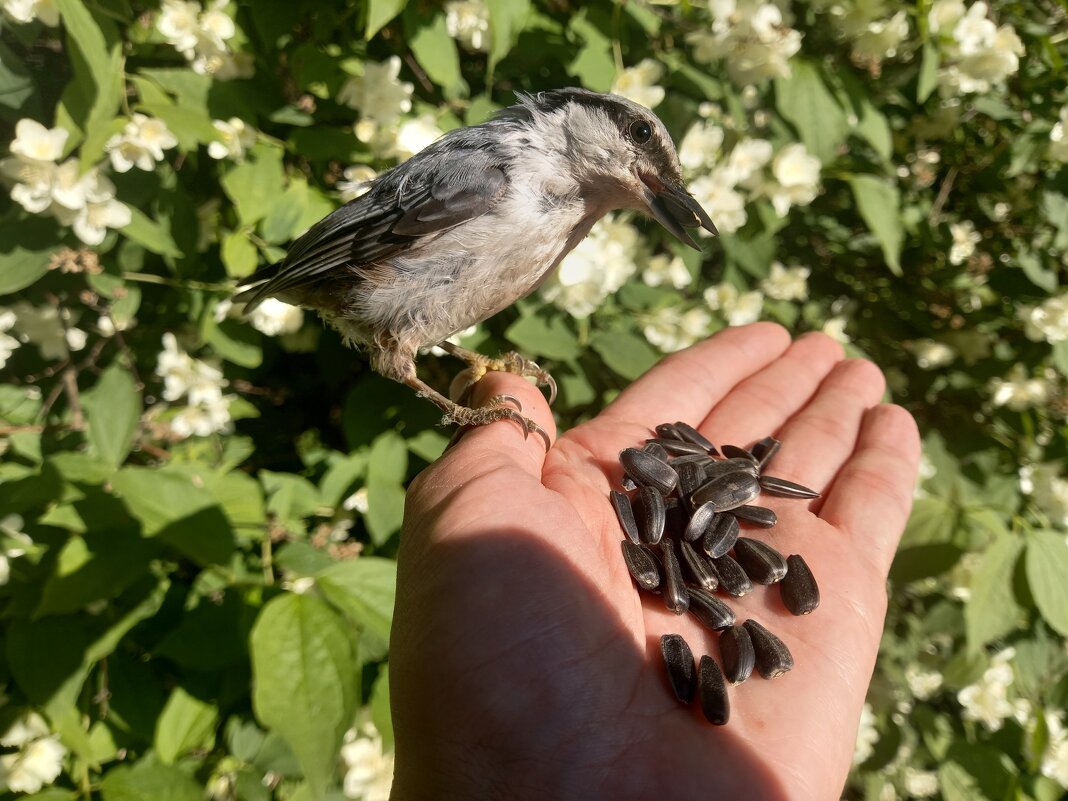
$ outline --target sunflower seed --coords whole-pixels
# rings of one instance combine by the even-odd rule
[[[702,465],[695,463],[686,463],[680,464],[673,463],[672,465],[679,476],[677,490],[680,497],[687,500],[700,486],[706,482]]]
[[[692,651],[681,635],[675,634],[662,635],[660,642],[661,651],[667,672],[669,682],[676,697],[681,703],[690,704],[694,699],[697,688],[697,673]]]
[[[679,467],[684,464],[692,463],[701,465],[702,469],[707,465],[715,462],[709,455],[689,454],[685,454],[678,456],[673,456],[670,462],[671,466],[678,471]]]
[[[656,441],[655,440],[651,440],[646,443],[641,450],[666,462],[669,457],[669,452]]]
[[[720,447],[722,455],[728,458],[743,458],[748,460],[756,466],[757,460],[750,451],[739,446],[727,444]]]
[[[676,456],[691,455],[708,456],[707,451],[700,446],[684,440],[680,440],[661,438],[648,440],[646,444],[654,444],[662,448],[669,454]]]
[[[794,554],[789,556],[786,561],[788,568],[787,575],[780,584],[780,591],[783,604],[794,615],[808,615],[819,606],[820,598],[818,586],[812,573],[803,558],[799,555]]]
[[[709,591],[713,591],[718,587],[719,579],[716,569],[706,557],[695,549],[690,543],[684,540],[679,543],[682,556],[682,562],[686,564],[688,572],[698,586]]]
[[[688,514],[686,508],[674,498],[665,499],[666,515],[665,521],[664,536],[669,536],[677,539],[681,539],[685,533],[688,523]],[[669,504],[670,501],[675,501],[674,505]]]
[[[749,619],[743,624],[750,636],[755,654],[755,667],[764,679],[774,678],[791,670],[794,664],[792,656],[783,642],[755,620]]]
[[[735,613],[727,604],[707,590],[699,588],[691,588],[689,611],[703,624],[713,630],[720,630],[733,625],[736,620]]]
[[[629,496],[613,489],[610,493],[610,499],[615,510],[622,529],[626,535],[634,544],[638,544],[640,540],[637,526]]]
[[[633,448],[626,448],[620,454],[620,461],[625,471],[638,485],[655,487],[663,495],[668,495],[673,491],[677,483],[678,476],[674,470],[667,462],[641,450]]]
[[[724,725],[729,721],[730,709],[726,683],[718,664],[709,655],[703,655],[698,668],[698,694],[703,714],[709,722],[715,725]]]
[[[623,490],[627,491],[631,491],[636,490],[638,486],[630,476],[624,475],[621,482],[621,486]]]
[[[720,476],[707,482],[690,496],[692,506],[698,506],[709,501],[713,502],[719,511],[726,511],[743,505],[756,498],[760,491],[760,486],[755,476],[745,472],[736,472]]]
[[[781,447],[781,442],[773,437],[768,436],[755,443],[750,450],[750,453],[757,459],[759,468],[763,470]]]
[[[625,562],[630,573],[640,587],[651,591],[659,587],[661,582],[660,569],[654,556],[647,548],[633,543],[625,539],[621,544]]]
[[[666,522],[666,509],[663,497],[654,487],[641,487],[635,497],[633,504],[633,510],[641,542],[654,545],[660,541],[664,531]]]
[[[777,516],[775,512],[767,507],[746,504],[731,510],[736,517],[764,528],[769,528],[773,526],[777,523]]]
[[[740,537],[734,545],[734,558],[752,581],[765,585],[780,582],[787,574],[787,562],[777,550],[760,541],[744,537]]]
[[[669,423],[663,423],[655,427],[655,432],[659,438],[678,440],[680,441],[684,439],[681,434],[673,424]]]
[[[706,479],[712,480],[726,474],[741,472],[747,473],[755,477],[759,474],[756,466],[752,461],[742,458],[732,458],[721,460],[713,461],[704,465]]]
[[[740,597],[752,592],[752,582],[739,563],[727,554],[711,561],[716,568],[720,578],[720,587],[733,596]]]
[[[720,654],[723,665],[724,674],[729,681],[735,684],[744,682],[751,674],[755,665],[755,654],[753,644],[748,631],[744,626],[732,626],[720,632],[719,640]]]
[[[773,476],[761,475],[759,479],[762,490],[769,494],[782,497],[810,499],[820,497],[820,493],[802,485]]]
[[[699,446],[706,452],[713,455],[718,454],[716,446],[695,428],[684,422],[677,421],[674,425],[679,435],[685,440],[695,445]]]
[[[710,558],[714,559],[724,556],[733,548],[740,532],[740,527],[734,515],[729,513],[721,513],[716,516],[713,526],[707,530],[702,541],[702,549]]]
[[[679,563],[674,550],[674,541],[665,538],[661,543],[661,549],[664,572],[664,582],[662,590],[666,608],[678,615],[682,614],[689,608],[689,594],[684,582]]]
[[[716,508],[714,503],[709,502],[701,505],[695,509],[686,526],[683,537],[687,542],[693,542],[705,536],[716,522]]]

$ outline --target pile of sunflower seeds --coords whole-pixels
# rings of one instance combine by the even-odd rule
[[[804,499],[818,498],[818,492],[764,472],[781,443],[768,436],[747,449],[729,444],[718,448],[691,425],[678,421],[656,426],[656,435],[641,448],[628,448],[619,453],[625,476],[622,491],[612,490],[610,498],[627,539],[621,543],[627,567],[639,588],[660,595],[668,609],[679,615],[690,612],[704,625],[718,633],[722,669],[711,656],[703,655],[698,666],[689,646],[678,633],[661,637],[661,649],[670,685],[679,701],[688,704],[697,698],[706,718],[715,725],[726,724],[730,713],[727,683],[740,684],[755,670],[766,680],[779,676],[793,668],[793,658],[783,641],[751,617],[739,625],[734,611],[715,592],[738,598],[752,592],[753,584],[778,585],[783,606],[794,615],[807,615],[819,607],[820,595],[814,576],[800,554],[784,557],[772,547],[742,535],[740,521],[767,529],[777,522],[774,510],[751,503],[761,494]]]

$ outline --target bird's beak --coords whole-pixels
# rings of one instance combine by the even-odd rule
[[[712,234],[718,236],[718,230],[706,212],[681,183],[665,181],[654,175],[642,173],[639,177],[644,185],[642,193],[650,214],[666,229],[684,243],[699,251],[701,249],[685,229],[702,227]]]

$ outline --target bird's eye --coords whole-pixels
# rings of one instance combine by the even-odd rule
[[[631,137],[637,144],[646,144],[650,139],[652,134],[652,130],[649,124],[643,120],[638,120],[631,124],[629,131]]]

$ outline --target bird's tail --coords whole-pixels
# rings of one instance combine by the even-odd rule
[[[245,303],[244,313],[251,312],[266,299],[271,296],[270,283],[279,273],[281,266],[281,261],[257,271],[253,274],[238,280],[238,287],[247,287],[232,297],[232,302],[237,303]]]

